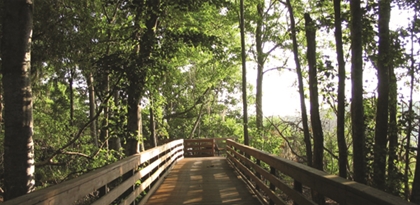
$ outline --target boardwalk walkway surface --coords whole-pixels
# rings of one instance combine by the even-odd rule
[[[238,205],[256,205],[261,204],[255,196],[249,192],[244,182],[236,176],[232,169],[228,164],[225,158],[221,157],[206,157],[201,158],[185,158],[181,160],[176,164],[162,184],[154,194],[150,198],[146,205],[179,205],[183,204],[188,205],[217,205],[221,204]]]

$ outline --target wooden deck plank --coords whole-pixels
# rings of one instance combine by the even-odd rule
[[[255,196],[251,194],[242,180],[238,179],[233,170],[228,164],[224,157],[205,157],[201,158],[185,158],[177,163],[159,188],[150,198],[146,204],[151,205],[175,205],[179,204],[194,205],[216,205],[220,204],[239,205],[256,205],[261,204]]]

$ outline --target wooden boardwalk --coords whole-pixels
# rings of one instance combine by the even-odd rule
[[[233,170],[228,164],[224,157],[205,157],[201,158],[184,158],[177,163],[159,188],[150,198],[146,204],[149,205],[197,205],[201,204],[208,205],[217,205],[221,204],[238,205],[256,205],[261,204],[255,196],[250,193],[245,183],[237,177]]]

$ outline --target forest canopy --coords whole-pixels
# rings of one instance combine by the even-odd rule
[[[243,1],[243,16],[241,12],[240,1],[222,0],[195,1],[183,0],[83,0],[77,1],[61,0],[28,1],[22,0],[6,0],[0,2],[0,64],[1,68],[0,113],[0,187],[5,201],[41,188],[60,183],[121,159],[174,139],[215,138],[234,138],[261,150],[352,180],[369,185],[416,203],[420,203],[420,160],[418,96],[420,37],[419,2],[410,0],[346,1],[336,0],[332,1],[266,0]],[[293,86],[278,81],[264,84],[264,80],[273,76],[292,78]],[[272,115],[270,111],[300,108],[295,115]],[[297,102],[295,107],[280,107],[286,101]],[[292,100],[285,94],[291,91],[295,93]]]

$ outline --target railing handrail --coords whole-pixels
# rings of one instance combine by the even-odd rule
[[[185,156],[193,157],[208,156],[214,156],[215,154],[215,140],[212,138],[205,138],[201,139],[184,139],[184,152]]]
[[[102,188],[111,182],[127,173],[132,172],[131,177],[126,181],[136,181],[148,175],[148,179],[143,181],[141,185],[127,197],[133,200],[137,197],[135,195],[142,192],[146,187],[158,179],[161,174],[169,171],[173,163],[183,158],[183,139],[172,141],[168,143],[125,158],[117,162],[108,165],[68,181],[42,189],[33,192],[11,200],[1,203],[7,205],[23,204],[27,205],[42,204],[71,204]],[[119,192],[123,192],[128,189],[124,187],[118,188],[118,186],[125,186],[132,187],[134,183],[130,184],[125,181],[110,191],[108,196],[106,194],[93,203],[99,204],[105,204],[101,202],[113,201],[120,196]],[[144,164],[145,162],[149,162],[143,169],[137,170],[139,166]],[[153,173],[149,172],[155,169],[158,169]],[[157,160],[150,161],[153,157]]]
[[[259,182],[260,177],[256,175],[265,175],[265,179],[270,181],[270,184],[278,184],[282,187],[276,187],[287,193],[292,193],[288,196],[294,200],[298,200],[306,204],[314,204],[314,202],[307,201],[301,198],[301,194],[296,192],[291,188],[284,187],[276,176],[268,176],[266,170],[249,159],[250,157],[268,164],[271,168],[291,177],[302,184],[307,186],[323,195],[328,197],[336,201],[341,204],[354,205],[368,204],[373,205],[415,205],[398,197],[379,190],[369,186],[345,179],[335,175],[330,174],[299,163],[288,160],[262,151],[249,146],[240,144],[231,140],[227,140],[227,144],[228,158],[233,165],[243,171],[247,177],[252,178],[256,184],[265,186],[265,183]],[[265,193],[275,201],[281,199],[274,199],[277,195],[266,186],[265,189],[272,193]],[[256,171],[252,172],[249,167]]]

